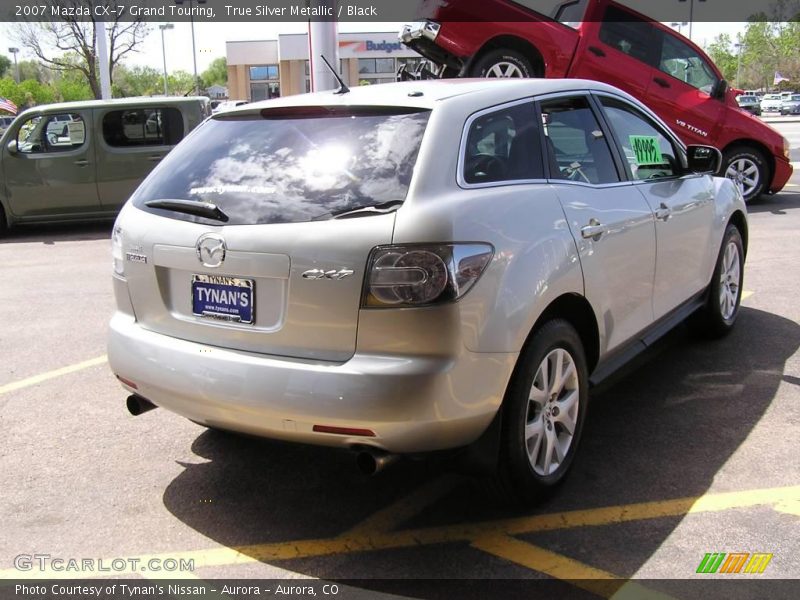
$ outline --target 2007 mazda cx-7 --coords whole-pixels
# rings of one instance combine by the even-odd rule
[[[179,145],[141,185],[119,215],[112,237],[116,313],[110,323],[109,358],[114,373],[131,393],[128,404],[134,414],[159,405],[206,426],[284,440],[357,449],[380,465],[386,456],[465,448],[492,459],[497,480],[510,494],[530,500],[562,480],[574,457],[587,411],[589,388],[686,317],[710,334],[725,334],[734,324],[739,306],[747,241],[746,207],[735,184],[713,176],[721,156],[714,147],[684,145],[650,110],[625,93],[602,83],[579,80],[455,80],[390,84],[285,98],[252,105],[210,118]]]

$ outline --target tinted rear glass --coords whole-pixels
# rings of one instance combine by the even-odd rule
[[[299,222],[322,218],[333,213],[405,199],[421,142],[430,112],[415,109],[302,107],[261,111],[263,116],[234,116],[210,120],[171,153],[134,194],[134,205],[144,210],[185,220],[221,224],[202,217],[148,207],[144,204],[151,200],[185,200],[214,203],[230,218],[227,224],[245,224]]]

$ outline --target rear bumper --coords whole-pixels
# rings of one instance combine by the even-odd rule
[[[776,193],[782,190],[790,179],[793,173],[793,165],[781,157],[775,157],[775,172],[770,187],[770,192]]]
[[[212,347],[165,336],[141,328],[132,317],[118,312],[110,323],[108,357],[113,372],[137,385],[136,393],[159,406],[203,424],[275,439],[340,447],[369,445],[394,453],[416,453],[464,446],[477,439],[490,423],[502,401],[517,355],[471,353],[466,351],[454,357],[356,354],[345,363],[326,363],[269,356]],[[314,425],[366,429],[376,434],[372,437],[313,432]]]

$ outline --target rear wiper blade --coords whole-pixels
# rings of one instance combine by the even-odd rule
[[[199,202],[187,200],[174,199],[151,200],[144,203],[148,208],[159,208],[207,218],[223,222],[229,222],[229,217],[216,205],[209,202]]]
[[[346,218],[379,214],[384,214],[392,212],[398,208],[403,204],[403,200],[393,200],[381,204],[373,205],[367,205],[332,211],[316,217],[312,220],[320,220]]]

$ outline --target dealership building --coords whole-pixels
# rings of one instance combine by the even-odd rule
[[[305,34],[282,34],[275,40],[226,42],[226,50],[228,70],[228,92],[230,99],[254,101],[302,93],[310,91],[309,59],[309,36]],[[398,32],[372,33],[339,33],[339,52],[341,75],[349,86],[394,82],[399,66],[408,63],[411,69],[418,63],[420,56],[400,43],[398,39]]]

